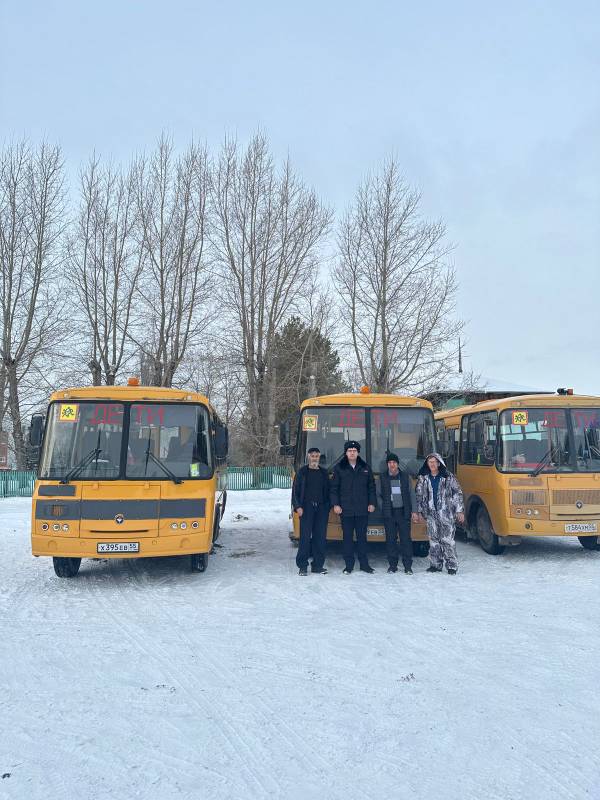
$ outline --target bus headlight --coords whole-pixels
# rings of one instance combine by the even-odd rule
[[[41,525],[42,532],[43,531],[48,531],[49,529],[49,524],[45,522]]]
[[[192,528],[197,529],[199,527],[199,523],[197,521],[193,521],[191,525]]]
[[[187,523],[185,522],[181,522],[180,524],[180,528],[183,529],[187,529]]]
[[[61,524],[53,524],[52,529],[53,527],[53,531],[60,531],[61,526],[59,525]]]
[[[176,522],[172,522],[170,526],[172,529],[176,529],[178,528],[178,524]]]
[[[68,532],[69,530],[69,525],[65,523],[65,524],[62,525],[62,529],[64,532]]]
[[[531,509],[527,509],[526,512],[527,516],[531,516],[533,512],[532,511]]]

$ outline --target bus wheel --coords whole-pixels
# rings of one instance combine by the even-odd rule
[[[598,544],[598,540],[596,536],[578,536],[579,541],[584,548],[588,550],[600,550],[600,545]]]
[[[200,553],[191,555],[191,570],[194,572],[203,572],[206,570],[208,563],[208,553]]]
[[[416,557],[427,557],[429,553],[429,542],[421,541],[413,541],[413,555]]]
[[[477,528],[477,532],[480,544],[483,550],[487,553],[493,555],[498,555],[504,552],[505,547],[500,545],[498,537],[494,532],[487,510],[481,506],[478,510],[476,520]]]
[[[81,558],[53,557],[53,564],[55,573],[58,577],[65,578],[71,578],[76,576],[79,570],[81,562]]]

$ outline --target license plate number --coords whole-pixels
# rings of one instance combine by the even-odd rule
[[[139,542],[109,542],[105,543],[97,543],[97,553],[109,553],[132,552],[139,552]]]
[[[577,523],[565,524],[565,533],[597,533],[597,523]]]
[[[383,536],[384,534],[384,530],[380,528],[376,528],[370,527],[371,528],[367,528],[367,536],[370,537],[379,536]]]

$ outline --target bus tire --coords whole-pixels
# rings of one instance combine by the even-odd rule
[[[578,538],[580,543],[584,549],[589,550],[600,550],[600,546],[598,542],[597,536],[579,536]]]
[[[221,520],[223,517],[225,512],[227,500],[227,490],[224,490],[223,492],[221,506]]]
[[[483,550],[487,553],[493,555],[498,555],[504,552],[505,547],[499,543],[499,538],[494,532],[489,515],[485,507],[480,506],[477,512],[476,519],[477,533],[480,544]]]
[[[413,541],[413,555],[416,557],[427,557],[429,553],[429,542],[421,541]]]
[[[76,576],[79,570],[81,562],[81,558],[53,557],[53,565],[55,573],[58,577],[65,578],[72,578]]]
[[[191,555],[191,572],[202,572],[206,571],[208,563],[208,553],[200,553]]]

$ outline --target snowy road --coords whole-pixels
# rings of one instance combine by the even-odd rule
[[[0,500],[2,551],[1,584],[0,797],[25,799],[153,798],[315,798],[336,800],[397,798],[523,800],[600,798],[600,552],[586,552],[575,539],[530,541],[500,557],[487,556],[474,544],[459,543],[460,575],[425,574],[426,560],[416,559],[414,576],[386,575],[383,550],[374,546],[375,575],[343,576],[340,549],[329,555],[329,575],[298,578],[288,534],[288,491],[231,493],[218,552],[203,575],[189,573],[187,559],[84,562],[76,580],[56,579],[49,559],[33,559],[29,550],[29,500]]]

